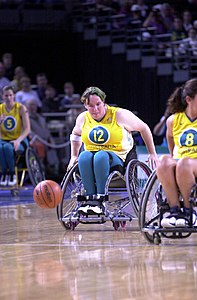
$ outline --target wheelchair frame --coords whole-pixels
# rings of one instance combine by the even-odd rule
[[[65,229],[74,230],[79,223],[88,224],[92,223],[97,224],[101,224],[111,220],[115,231],[120,227],[125,228],[127,221],[131,222],[133,218],[138,217],[140,199],[143,187],[142,183],[145,183],[151,173],[150,168],[145,163],[141,162],[136,159],[132,159],[128,164],[124,175],[118,171],[114,171],[109,174],[105,187],[105,192],[106,198],[104,202],[105,210],[105,215],[79,215],[77,211],[82,202],[77,200],[77,195],[84,195],[84,190],[78,168],[78,164],[75,164],[69,172],[65,174],[61,184],[63,195],[61,202],[57,207],[57,215],[58,219]]]
[[[177,227],[165,228],[161,227],[161,221],[165,213],[169,213],[170,209],[168,204],[167,199],[161,184],[158,179],[155,170],[151,175],[146,183],[142,196],[140,206],[139,220],[139,224],[141,231],[146,239],[151,243],[157,244],[161,244],[162,238],[179,239],[188,237],[193,233],[197,232],[197,227],[193,227],[192,222],[192,213],[193,209],[196,205],[197,193],[197,184],[192,188],[189,201],[190,205],[190,209],[189,224],[187,227]],[[183,200],[180,194],[180,202],[182,206]]]
[[[7,187],[0,187],[0,189],[5,190],[10,190],[13,196],[17,196],[22,188],[23,188],[24,183],[27,172],[31,182],[34,188],[40,181],[46,180],[45,179],[45,175],[42,169],[41,163],[40,162],[35,152],[31,147],[27,147],[25,154],[17,154],[16,159],[15,172],[17,180],[17,184],[15,186],[11,187],[5,186]]]

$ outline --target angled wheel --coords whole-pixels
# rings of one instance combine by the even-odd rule
[[[83,187],[78,168],[78,164],[77,164],[72,167],[72,169],[67,173],[66,173],[62,181],[61,186],[63,192],[63,196],[61,201],[57,208],[57,216],[63,227],[69,230],[73,230],[72,229],[71,217],[74,217],[78,204],[77,199],[77,195],[79,195],[83,194]]]
[[[160,188],[160,183],[158,179],[157,178],[156,172],[154,171],[149,178],[146,184],[144,191],[142,195],[140,207],[139,221],[139,225],[142,232],[147,240],[152,243],[155,243],[155,234],[153,228],[159,226],[160,219],[160,216],[158,204],[158,193],[160,190],[163,194],[164,193]],[[162,195],[160,196],[164,197],[166,196]]]
[[[40,182],[44,180],[45,180],[45,175],[40,162],[36,154],[32,148],[28,147],[26,151],[25,157],[26,161],[26,165],[28,170],[29,177],[31,182],[34,187]]]
[[[108,216],[112,221],[114,225],[114,222],[118,221],[118,223],[122,222],[122,224],[127,221],[131,221],[133,218],[133,214],[131,205],[126,186],[125,177],[126,176],[122,175],[119,171],[113,171],[109,174],[105,187],[105,194],[108,195],[108,199],[105,203],[106,211],[106,216]],[[116,227],[117,223],[115,226]]]
[[[125,176],[126,176],[126,184],[129,197],[131,202],[132,208],[134,212],[137,217],[139,216],[139,208],[141,200],[142,193],[145,185],[149,177],[152,172],[150,168],[146,164],[142,162],[137,159],[133,159],[128,163]]]

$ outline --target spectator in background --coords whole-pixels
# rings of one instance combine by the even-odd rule
[[[137,4],[135,0],[125,0],[122,5],[121,7],[121,11],[119,11],[123,14],[124,14],[129,17],[131,16],[131,8],[133,4]]]
[[[36,76],[36,81],[37,85],[35,89],[37,93],[40,100],[42,101],[45,97],[45,91],[48,85],[48,79],[45,73],[38,73]]]
[[[21,78],[25,76],[26,76],[25,70],[24,67],[20,66],[18,66],[14,69],[14,73],[13,80],[12,79],[11,84],[14,88],[15,92],[19,91],[22,87],[20,83]]]
[[[171,31],[173,27],[174,15],[174,11],[172,7],[169,3],[163,3],[161,7],[161,13],[162,15],[168,30],[169,31]]]
[[[65,133],[67,137],[67,133],[68,129],[67,126],[67,122],[65,124],[65,119],[68,120],[67,119],[67,117],[65,118],[65,117],[47,116],[46,119],[49,130],[58,138],[58,144],[64,143],[65,141]],[[45,91],[45,97],[43,100],[42,112],[45,113],[52,113],[59,112],[60,100],[55,88],[53,86],[49,85],[48,86]],[[64,147],[58,149],[59,165],[59,169],[60,173],[65,173],[66,155],[67,149]]]
[[[0,62],[0,96],[2,93],[3,86],[4,87],[10,84],[10,80],[9,79],[5,77],[5,68],[2,62]],[[2,100],[1,101],[2,103]]]
[[[38,96],[37,92],[32,89],[31,86],[31,79],[27,76],[23,76],[20,80],[21,89],[18,92],[17,91],[15,96],[16,102],[19,102],[25,105],[27,101],[33,98],[36,101],[39,108],[40,110],[42,106],[42,103]]]
[[[80,100],[80,95],[78,94],[73,94],[72,101],[72,105],[76,105],[79,107],[76,107],[76,106],[68,110],[66,114],[66,123],[67,129],[69,132],[70,135],[71,130],[73,127],[75,123],[76,119],[79,114],[85,110],[85,109]]]
[[[153,129],[153,133],[155,136],[159,136],[163,138],[161,145],[162,146],[163,146],[167,147],[168,145],[167,146],[166,133],[166,121],[167,119],[170,115],[169,108],[167,107],[162,117],[161,117],[159,122],[155,125]]]
[[[197,20],[194,20],[193,23],[193,29],[194,27],[197,31]]]
[[[173,55],[178,57],[175,58],[175,63],[174,65],[176,69],[179,69],[179,64],[180,60],[178,56],[180,55],[179,48],[180,43],[183,39],[187,38],[187,34],[183,26],[183,22],[181,17],[178,16],[174,18],[173,27],[172,31],[171,32],[171,41],[172,43],[166,51],[167,54],[168,52],[167,56],[172,57]]]
[[[72,82],[68,81],[69,82],[65,82],[64,87],[64,95],[62,99],[60,99],[60,110],[65,111],[69,110],[68,109],[67,107],[66,109],[66,105],[71,105],[73,100],[73,96],[77,94],[74,93],[74,86]]]
[[[137,5],[139,5],[141,13],[141,16],[144,20],[146,18],[148,13],[149,9],[148,5],[145,3],[145,0],[137,0]]]
[[[129,22],[133,25],[138,25],[138,27],[141,27],[143,19],[142,15],[141,14],[141,9],[139,5],[135,4],[131,6],[131,17],[129,18]]]
[[[44,117],[39,113],[38,112],[38,105],[36,100],[32,98],[27,100],[25,104],[28,110],[30,119],[31,131],[30,135],[29,136],[30,140],[30,144],[34,147],[36,152],[38,156],[41,161],[43,168],[48,172],[48,176],[58,176],[59,164],[59,160],[58,158],[56,149],[48,147],[43,141],[44,141],[53,145],[55,144],[53,137],[52,137],[48,128],[47,123]],[[35,139],[32,138],[36,136],[35,135],[39,138],[34,140]],[[39,139],[40,137],[42,140]]]
[[[165,24],[165,20],[161,14],[159,7],[155,6],[153,6],[153,7],[149,14],[145,20],[143,24],[143,27],[148,28],[146,27],[151,27],[156,28],[156,34],[164,34],[168,31],[168,27],[166,23]]]
[[[182,14],[183,23],[183,27],[186,33],[187,32],[194,26],[192,26],[193,18],[191,11],[187,10],[184,10]]]
[[[190,28],[188,32],[188,38],[182,40],[181,44],[180,42],[179,50],[181,54],[185,54],[189,52],[189,54],[197,56],[197,30],[194,28]]]
[[[43,98],[42,105],[42,112],[57,112],[59,111],[60,101],[55,88],[53,86],[49,85],[48,85],[45,90],[45,97]]]
[[[12,53],[4,53],[2,56],[2,62],[5,68],[5,77],[9,79],[10,80],[12,80],[14,75],[14,68],[13,61],[13,57]]]
[[[179,41],[187,37],[187,34],[183,26],[183,22],[182,18],[177,16],[177,17],[174,18],[173,27],[171,31],[171,41],[174,42]]]

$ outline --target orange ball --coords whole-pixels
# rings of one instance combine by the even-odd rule
[[[44,180],[37,184],[38,185],[34,188],[33,195],[34,200],[39,207],[44,208],[50,208],[48,209],[54,208],[60,203],[63,195],[63,193],[60,186],[57,182],[50,180]]]

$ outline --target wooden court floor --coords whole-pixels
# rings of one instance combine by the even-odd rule
[[[161,300],[191,300],[196,299],[197,287],[197,234],[186,239],[173,241],[166,238],[159,246],[149,244],[138,230],[138,224],[135,220],[128,224],[126,230],[114,231],[111,223],[107,222],[102,225],[87,225],[81,224],[76,227],[75,231],[66,231],[57,220],[55,209],[50,210],[38,208],[33,202],[31,188],[19,197],[14,198],[8,193],[0,191],[0,299],[7,300],[31,300],[35,299],[60,300],[122,300],[137,299],[142,300],[146,299]]]

